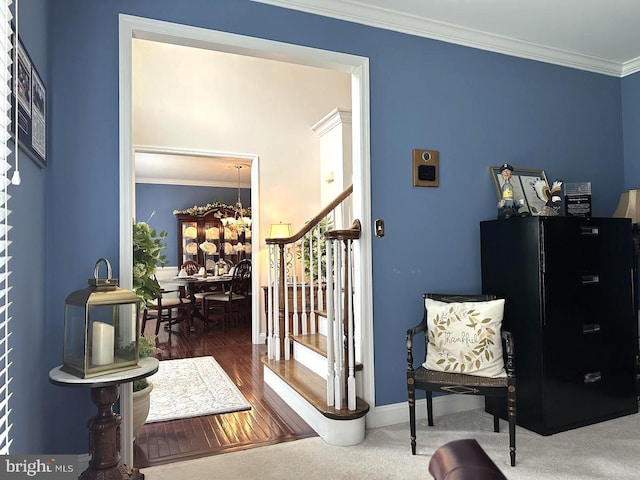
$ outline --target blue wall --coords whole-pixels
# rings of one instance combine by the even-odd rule
[[[178,266],[177,251],[177,221],[173,211],[186,209],[195,206],[200,206],[219,201],[229,205],[235,205],[237,198],[237,189],[233,188],[146,184],[136,184],[136,220],[141,221],[147,221],[151,215],[150,226],[159,232],[164,230],[167,234],[166,240],[167,248],[163,252],[167,258],[167,266]],[[250,208],[250,189],[241,189],[241,199],[244,208]]]
[[[43,434],[43,427],[47,422],[46,396],[42,391],[49,388],[48,373],[52,360],[46,353],[44,346],[50,343],[60,344],[61,338],[49,339],[47,324],[51,317],[45,314],[44,302],[45,282],[45,252],[47,248],[47,237],[45,229],[45,170],[40,169],[21,149],[17,154],[22,181],[20,186],[9,185],[8,190],[11,197],[7,203],[11,211],[9,222],[13,227],[9,234],[12,243],[8,248],[12,273],[10,279],[11,290],[7,298],[11,303],[9,311],[11,317],[9,347],[12,348],[10,374],[13,378],[10,389],[14,393],[10,401],[13,443],[10,452],[46,452],[49,447]],[[45,85],[49,86],[47,46],[48,36],[47,29],[46,0],[28,0],[20,3],[19,34]],[[9,164],[15,165],[12,157]],[[58,306],[58,312],[64,307]]]
[[[622,79],[623,107],[624,154],[625,190],[636,189],[640,189],[640,72]]]
[[[404,331],[421,319],[423,291],[480,290],[479,221],[495,217],[496,196],[489,175],[489,166],[509,162],[520,168],[544,168],[550,180],[592,181],[594,216],[608,216],[614,210],[621,191],[640,182],[637,164],[640,84],[637,74],[625,80],[511,57],[240,0],[116,0],[97,2],[82,0],[21,0],[21,30],[24,42],[47,84],[49,107],[49,167],[42,172],[28,161],[22,162],[23,186],[12,189],[12,253],[16,272],[12,277],[12,344],[14,348],[13,453],[86,453],[87,445],[86,420],[95,413],[87,392],[49,385],[46,373],[61,361],[64,300],[67,294],[85,286],[97,257],[109,257],[117,271],[119,242],[118,26],[118,12],[364,56],[370,58],[372,217],[386,219],[387,235],[373,242],[374,332],[375,336],[376,406],[406,402]],[[412,188],[410,162],[413,147],[440,150],[440,188]]]

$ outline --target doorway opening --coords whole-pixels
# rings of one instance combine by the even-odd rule
[[[354,216],[360,219],[364,227],[371,224],[370,166],[369,155],[369,104],[368,59],[361,57],[220,32],[125,15],[120,15],[120,186],[120,276],[122,287],[131,288],[132,247],[131,242],[133,207],[135,198],[132,132],[132,40],[136,38],[202,48],[288,63],[323,68],[351,74],[353,127],[352,134],[353,185],[354,189],[353,207]],[[364,377],[363,398],[371,405],[375,404],[373,349],[372,303],[371,232],[369,228],[364,228],[357,252],[362,261],[354,282],[358,287],[358,294],[354,301],[354,310],[364,319],[361,336],[363,359],[367,367]],[[122,447],[123,463],[133,464],[132,434],[130,422],[124,421],[122,427]],[[131,416],[131,393],[125,389],[121,395],[121,410],[125,419]],[[254,238],[256,245],[261,245],[258,231]],[[261,185],[258,178],[255,185]]]
[[[200,195],[203,205],[224,198],[228,204],[234,204],[239,186],[243,191],[249,189],[250,200],[248,204],[252,206],[252,222],[259,224],[260,216],[259,200],[260,196],[259,183],[259,159],[257,155],[251,155],[187,149],[172,149],[163,147],[133,146],[133,153],[135,185],[174,186],[172,193],[164,192],[162,200],[172,202],[166,198],[171,195],[179,196],[173,206],[166,206],[161,214],[154,207],[152,201],[147,200],[148,207],[142,212],[138,209],[137,188],[134,188],[132,202],[134,212],[138,211],[144,215],[136,220],[145,220],[148,215],[162,215],[161,219],[156,218],[152,226],[167,232],[168,252],[164,252],[168,258],[168,273],[180,266],[182,261],[176,257],[175,238],[176,224],[171,212],[179,205],[178,209],[190,207],[195,204],[188,202],[189,198],[198,198],[184,195],[191,188],[204,190]],[[252,305],[251,310],[253,322],[251,326],[253,343],[260,343],[259,304]],[[259,265],[256,261],[252,278],[252,292],[258,292]],[[216,196],[215,191],[219,191],[227,191],[223,197]],[[238,171],[237,165],[248,167]],[[257,295],[252,296],[257,299]]]

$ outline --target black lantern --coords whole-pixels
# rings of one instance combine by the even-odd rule
[[[73,292],[66,298],[65,305],[63,363],[62,370],[81,378],[88,378],[138,367],[138,344],[141,306],[142,300],[130,290],[118,288],[117,279],[113,279],[111,266],[108,260],[101,258],[95,263],[94,278],[88,279],[89,286],[84,289]],[[107,264],[107,278],[98,278],[100,263]]]

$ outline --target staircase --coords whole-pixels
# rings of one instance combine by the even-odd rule
[[[360,329],[361,322],[354,314],[353,298],[354,294],[353,275],[354,263],[358,262],[354,255],[354,244],[360,237],[360,222],[356,219],[347,229],[335,229],[336,222],[342,221],[349,209],[347,200],[353,191],[350,186],[298,232],[287,238],[270,238],[266,240],[269,249],[269,270],[266,294],[267,317],[266,322],[267,354],[263,359],[265,382],[286,402],[328,443],[338,445],[352,445],[362,442],[365,432],[365,416],[370,407],[358,394],[362,389],[361,373],[364,367],[358,360],[361,349],[355,332]]]

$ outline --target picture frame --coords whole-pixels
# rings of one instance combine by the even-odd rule
[[[545,201],[539,198],[535,191],[534,184],[536,180],[541,179],[548,183],[545,171],[540,169],[515,168],[512,172],[511,181],[514,191],[514,201],[518,202],[522,199],[524,202],[524,208],[532,215],[539,215],[541,210],[545,205]],[[503,180],[500,170],[501,166],[491,166],[490,171],[498,199],[501,200]]]
[[[47,97],[46,88],[39,73],[20,38],[16,41],[16,35],[12,34],[11,39],[13,48],[11,54],[17,70],[17,75],[12,74],[11,97],[11,121],[9,127],[9,132],[14,142],[17,133],[18,145],[36,164],[43,168],[47,165],[46,135],[47,127]],[[16,107],[17,109],[17,132],[15,124],[16,120]]]

